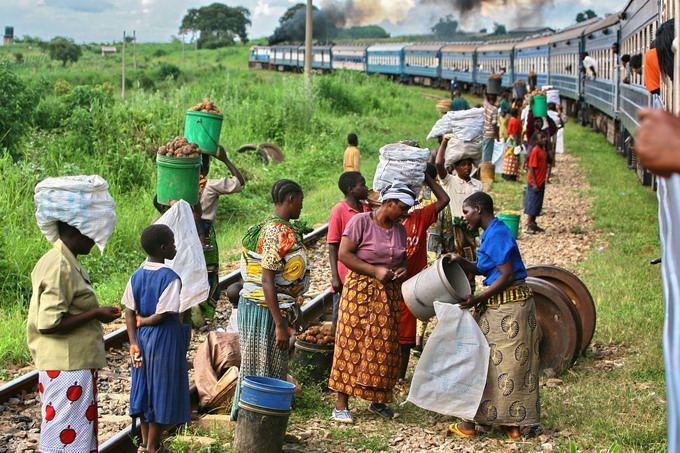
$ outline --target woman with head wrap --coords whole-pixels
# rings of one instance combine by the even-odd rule
[[[404,184],[395,182],[381,193],[382,205],[374,212],[355,215],[347,224],[340,244],[339,259],[349,270],[344,285],[340,303],[333,363],[328,386],[339,393],[331,419],[344,423],[354,423],[354,418],[349,411],[348,402],[349,396],[354,396],[371,402],[368,410],[386,418],[393,418],[397,415],[385,404],[392,401],[393,388],[396,384],[400,362],[400,349],[398,339],[402,295],[400,287],[401,281],[406,275],[406,231],[401,222],[415,203],[415,194]]]

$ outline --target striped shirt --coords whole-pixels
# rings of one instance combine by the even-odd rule
[[[487,101],[485,101],[483,105],[484,111],[484,129],[483,138],[491,138],[498,139],[498,107],[492,104]]]

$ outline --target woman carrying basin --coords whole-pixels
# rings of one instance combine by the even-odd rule
[[[517,245],[510,229],[494,215],[493,200],[488,194],[477,192],[466,198],[463,204],[463,215],[470,228],[484,228],[481,245],[477,252],[477,262],[471,262],[456,254],[446,255],[467,272],[485,276],[484,288],[481,293],[469,296],[467,300],[460,304],[461,308],[475,308],[480,317],[479,325],[491,348],[486,386],[475,419],[452,424],[448,430],[459,437],[475,437],[475,424],[499,426],[511,440],[521,437],[521,428],[540,423],[540,404],[538,388],[539,354],[540,337],[532,291],[524,280],[528,276]]]

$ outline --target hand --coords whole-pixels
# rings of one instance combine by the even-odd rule
[[[341,293],[342,291],[343,286],[342,282],[339,277],[334,275],[332,278],[331,285],[333,289],[336,293]]]
[[[640,163],[651,171],[661,176],[667,177],[676,172],[680,172],[680,118],[665,111],[653,109],[644,109],[640,114],[641,126],[636,130],[637,138],[634,149]]]
[[[463,309],[468,309],[474,307],[480,303],[481,301],[477,299],[477,297],[476,296],[471,294],[472,295],[469,295],[466,301],[460,303],[460,307]]]
[[[217,159],[221,161],[225,161],[228,160],[227,154],[225,149],[222,145],[218,145],[218,151],[216,157]]]
[[[443,258],[447,259],[452,262],[458,263],[459,264],[464,258],[460,255],[452,252],[442,255]]]
[[[142,366],[142,358],[141,351],[137,344],[131,344],[130,347],[130,354],[132,366],[135,368],[138,368]]]
[[[286,326],[276,326],[276,345],[277,349],[288,350],[290,346],[289,341],[290,335]]]
[[[138,328],[142,326],[143,324],[143,318],[138,313],[136,316],[136,327]]]
[[[393,279],[395,280],[399,280],[405,277],[407,273],[407,269],[403,267],[401,267],[394,271],[394,275]]]
[[[121,317],[121,311],[119,307],[107,306],[97,308],[96,318],[101,322],[106,323],[111,322]]]
[[[390,281],[394,278],[394,272],[384,267],[376,267],[375,274],[374,272],[374,277],[383,283],[386,283]]]
[[[537,185],[532,185],[532,189],[534,193],[538,193],[540,190],[539,186]]]

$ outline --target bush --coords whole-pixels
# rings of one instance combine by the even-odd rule
[[[34,91],[12,71],[6,62],[1,62],[0,67],[0,110],[0,148],[6,148],[10,150],[16,149],[20,142],[27,132],[29,126],[32,122],[35,109],[36,100]]]
[[[63,79],[58,79],[54,82],[53,89],[55,95],[60,96],[68,95],[72,91],[73,87],[70,83]]]
[[[160,57],[167,55],[167,53],[165,50],[161,49],[158,49],[153,52],[153,57],[159,58]]]
[[[169,79],[176,80],[182,72],[179,67],[175,65],[168,63],[163,63],[159,66],[158,73],[158,80],[163,81]]]

